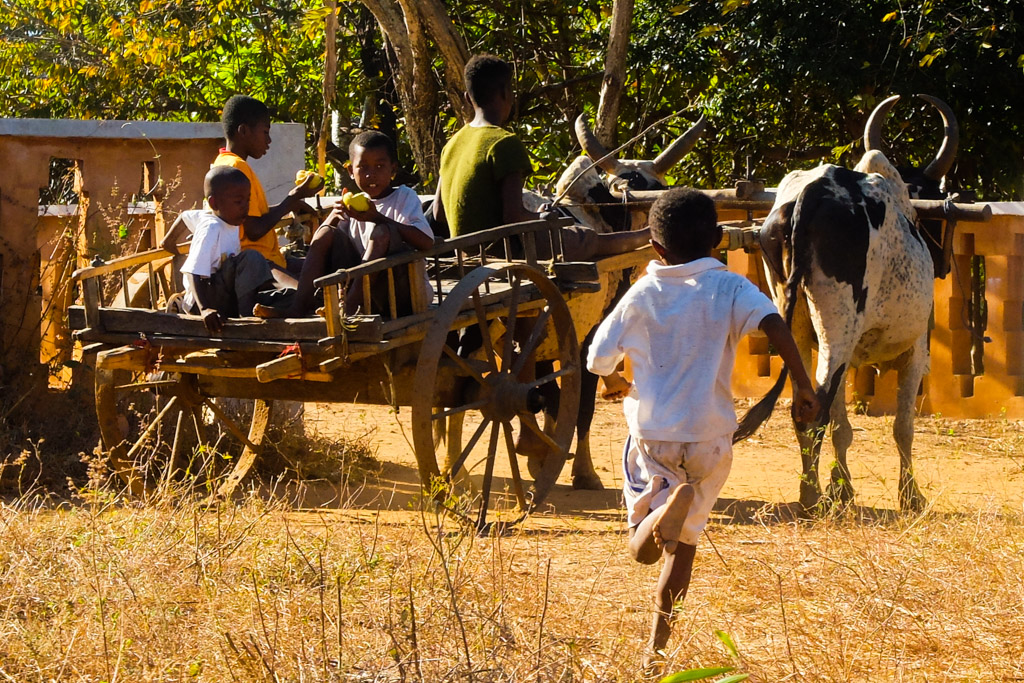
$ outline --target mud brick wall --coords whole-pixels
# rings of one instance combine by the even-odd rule
[[[219,124],[174,124],[161,122],[1,120],[0,129],[0,234],[0,384],[20,392],[46,386],[46,371],[40,360],[42,311],[63,308],[71,298],[72,290],[58,281],[97,254],[106,258],[116,254],[119,226],[133,226],[133,240],[124,240],[134,248],[146,248],[161,238],[165,215],[202,202],[201,179],[222,142]],[[40,212],[40,191],[49,185],[52,159],[66,160],[74,166],[76,203],[68,212]],[[128,204],[132,196],[148,194],[156,209],[147,222],[132,219]],[[48,344],[66,344],[69,340],[47,323]],[[73,246],[73,254],[61,242],[60,235],[68,235],[64,242]],[[153,193],[158,179],[163,179],[164,188]],[[41,278],[41,272],[58,276]]]
[[[97,256],[105,259],[154,247],[178,211],[202,205],[202,179],[223,142],[220,123],[182,123],[151,121],[84,121],[29,119],[0,119],[0,246],[0,387],[21,392],[47,386],[47,374],[39,356],[57,357],[70,343],[62,315],[76,293],[68,284],[68,274]],[[273,204],[280,200],[291,186],[295,171],[304,165],[305,130],[302,124],[283,123],[272,126],[274,142],[269,153],[252,164]],[[40,191],[51,183],[51,161],[56,159],[73,169],[75,201],[67,206],[40,206]]]

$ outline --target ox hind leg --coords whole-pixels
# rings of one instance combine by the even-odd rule
[[[804,514],[809,514],[817,510],[821,496],[818,465],[824,425],[822,416],[829,414],[824,405],[820,418],[803,430],[797,428],[794,422],[794,427],[801,454],[800,505]],[[810,374],[812,370],[812,349],[817,342],[810,318],[806,299],[801,296],[797,300],[793,318],[790,324],[791,332],[797,345],[804,366]]]
[[[847,364],[842,362],[835,367],[826,353],[819,353],[817,379],[819,386],[817,394],[821,407],[819,414],[803,431],[797,430],[804,472],[800,484],[800,502],[804,512],[810,514],[822,512],[818,469],[821,446],[832,416],[840,410],[845,429],[838,430],[839,438],[837,444],[836,464],[833,468],[833,483],[828,494],[831,498],[837,491],[842,498],[842,489],[836,490],[835,482],[844,479],[849,486],[849,475],[846,465],[845,451],[849,444],[850,429],[846,418],[844,405],[836,407],[837,402],[842,404],[845,399],[844,390]],[[852,498],[852,485],[848,492]],[[838,445],[842,446],[841,457]]]
[[[922,335],[911,349],[906,352],[895,364],[898,374],[897,409],[893,427],[893,434],[898,450],[900,463],[899,482],[899,499],[900,509],[906,512],[920,512],[927,503],[914,478],[912,458],[913,426],[918,390],[928,365],[927,335]]]
[[[581,380],[581,393],[577,423],[577,443],[572,472],[573,480],[573,488],[579,490],[602,490],[606,488],[595,470],[589,445],[589,433],[592,423],[596,407],[596,396],[598,384],[598,376],[584,369]]]

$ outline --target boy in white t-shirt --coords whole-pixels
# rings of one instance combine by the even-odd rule
[[[312,314],[315,304],[315,280],[323,275],[410,249],[425,251],[434,246],[433,234],[424,214],[420,200],[412,189],[403,185],[391,186],[398,168],[397,152],[393,141],[386,135],[377,131],[366,131],[354,137],[349,147],[351,165],[349,171],[357,187],[371,197],[370,208],[361,212],[339,203],[317,231],[311,241],[299,279],[295,296],[289,308],[256,307],[255,314],[261,317],[299,317]],[[410,286],[420,286],[429,297],[432,290],[427,279],[420,283],[407,283],[407,268],[395,268],[393,272],[396,279],[395,289],[400,316],[409,301],[408,290]],[[346,294],[346,314],[353,314],[362,302],[362,278],[358,278]],[[375,289],[371,278],[371,289]]]
[[[211,334],[219,333],[226,318],[251,314],[259,291],[274,288],[274,281],[269,263],[258,251],[241,250],[238,227],[248,215],[251,182],[240,170],[227,166],[216,166],[204,178],[204,191],[211,211],[189,211],[182,218],[193,232],[190,249],[182,269],[185,293],[185,311],[198,313]]]
[[[722,237],[713,200],[694,190],[679,188],[663,192],[650,211],[651,244],[658,256],[598,328],[587,359],[588,369],[604,377],[613,395],[622,396],[629,434],[624,450],[624,496],[628,510],[629,550],[634,559],[647,565],[665,559],[655,594],[656,609],[644,665],[656,664],[670,636],[674,605],[686,595],[698,538],[732,466],[732,437],[737,426],[730,385],[736,347],[742,337],[760,327],[780,354],[792,374],[795,389],[793,417],[803,423],[816,415],[820,407],[789,330],[771,301],[744,277],[729,272],[713,254]],[[620,361],[630,358],[634,379],[632,386],[616,372]]]

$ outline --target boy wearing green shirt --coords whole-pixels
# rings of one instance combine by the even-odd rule
[[[502,127],[510,118],[514,104],[512,69],[508,63],[491,54],[474,55],[467,63],[464,71],[465,95],[474,110],[474,118],[453,136],[442,151],[439,182],[433,208],[435,220],[447,223],[453,237],[503,225],[539,219],[539,215],[526,209],[522,200],[524,184],[532,169],[527,149],[515,135]],[[565,258],[570,261],[591,260],[598,256],[629,251],[645,245],[649,239],[649,230],[618,233],[598,233],[581,225],[562,229]],[[538,252],[543,251],[546,240],[537,240]],[[540,258],[549,258],[550,254],[539,253]]]

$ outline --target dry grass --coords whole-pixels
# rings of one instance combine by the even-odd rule
[[[522,530],[507,538],[477,539],[430,513],[409,513],[401,523],[390,525],[337,512],[297,513],[282,505],[252,497],[243,504],[205,510],[184,502],[139,508],[94,497],[87,503],[53,506],[24,497],[2,506],[0,524],[0,679],[20,681],[78,680],[325,681],[456,680],[513,681],[638,680],[639,654],[646,630],[653,569],[629,563],[618,524],[604,532],[562,533]],[[979,512],[968,515],[934,515],[881,522],[824,521],[808,525],[769,522],[712,527],[714,546],[702,544],[692,586],[674,635],[672,669],[726,663],[729,657],[712,632],[719,628],[733,635],[744,657],[743,666],[758,681],[934,681],[1017,680],[1024,675],[1024,521],[1019,514]]]

